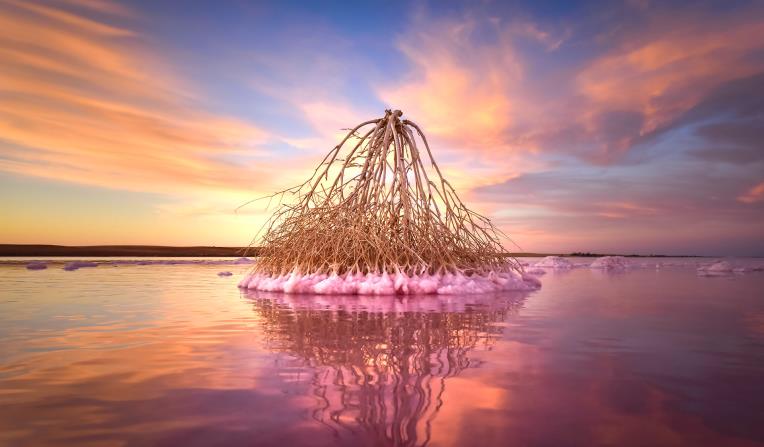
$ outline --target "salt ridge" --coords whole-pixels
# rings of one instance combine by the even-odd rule
[[[273,276],[258,274],[248,274],[239,283],[240,288],[263,291],[303,294],[336,295],[416,295],[437,294],[441,295],[472,294],[514,290],[533,290],[541,287],[541,282],[533,276],[511,272],[493,272],[487,275],[442,274],[408,276],[400,273],[394,274],[348,274],[340,275],[312,274],[304,275],[294,272],[285,275]]]

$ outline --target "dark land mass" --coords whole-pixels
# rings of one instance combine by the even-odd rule
[[[182,247],[134,245],[69,246],[48,245],[0,244],[0,256],[20,256],[31,257],[38,256],[95,257],[99,256],[110,257],[229,257],[252,256],[256,255],[257,248],[237,247],[218,247],[196,246]]]
[[[0,256],[12,256],[35,257],[43,256],[50,257],[62,256],[69,257],[95,257],[99,256],[110,257],[226,257],[257,256],[258,247],[219,247],[197,246],[181,247],[137,245],[68,246],[52,245],[6,244],[0,244]],[[555,254],[561,256],[600,257],[608,255],[585,252],[578,252],[567,254]],[[551,254],[542,253],[508,253],[509,256],[520,257],[543,257]],[[669,255],[640,255],[632,254],[624,256],[633,257],[666,257]],[[691,256],[675,256],[679,257],[693,257]]]

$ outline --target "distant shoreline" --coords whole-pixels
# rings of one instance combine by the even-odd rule
[[[258,247],[227,247],[193,246],[182,247],[143,245],[113,245],[79,246],[46,245],[40,244],[0,244],[0,256],[7,257],[73,257],[77,256],[88,257],[100,256],[113,257],[228,257],[257,256]],[[597,257],[613,255],[583,252],[576,252],[567,254],[521,253],[508,253],[509,256],[520,257],[543,257],[553,255],[583,257]],[[645,255],[628,254],[620,256],[635,257],[703,257],[690,255],[661,255],[657,254]]]
[[[9,257],[34,257],[38,256],[55,257],[95,257],[99,256],[112,257],[231,257],[252,256],[256,255],[257,248],[239,247],[219,247],[197,246],[179,247],[143,245],[109,245],[87,246],[72,246],[25,244],[0,244],[0,256]]]

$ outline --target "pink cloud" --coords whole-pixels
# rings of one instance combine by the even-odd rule
[[[0,151],[4,155],[0,170],[26,175],[113,188],[155,192],[183,192],[186,188],[244,190],[267,178],[263,173],[253,178],[250,168],[225,162],[225,157],[247,150],[256,154],[256,147],[269,139],[268,132],[240,119],[212,114],[202,110],[197,95],[170,72],[161,70],[160,56],[141,46],[137,34],[126,28],[88,18],[62,8],[12,1],[0,6],[0,26],[4,31],[0,39],[0,82],[4,97],[0,108]],[[121,6],[99,1],[83,4],[103,12],[123,13]]]
[[[745,193],[741,195],[737,198],[738,201],[743,203],[752,204],[764,200],[764,181],[759,183],[751,188]]]

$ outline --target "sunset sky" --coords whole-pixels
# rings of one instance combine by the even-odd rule
[[[65,0],[46,2],[0,0],[0,243],[209,245],[246,246],[269,211],[261,201],[234,213],[241,203],[304,180],[346,127],[382,115],[385,108],[397,108],[425,129],[438,161],[467,204],[487,214],[527,252],[596,252],[731,255],[764,255],[764,3],[740,1],[704,2],[647,1],[609,2],[347,2],[229,2]]]

